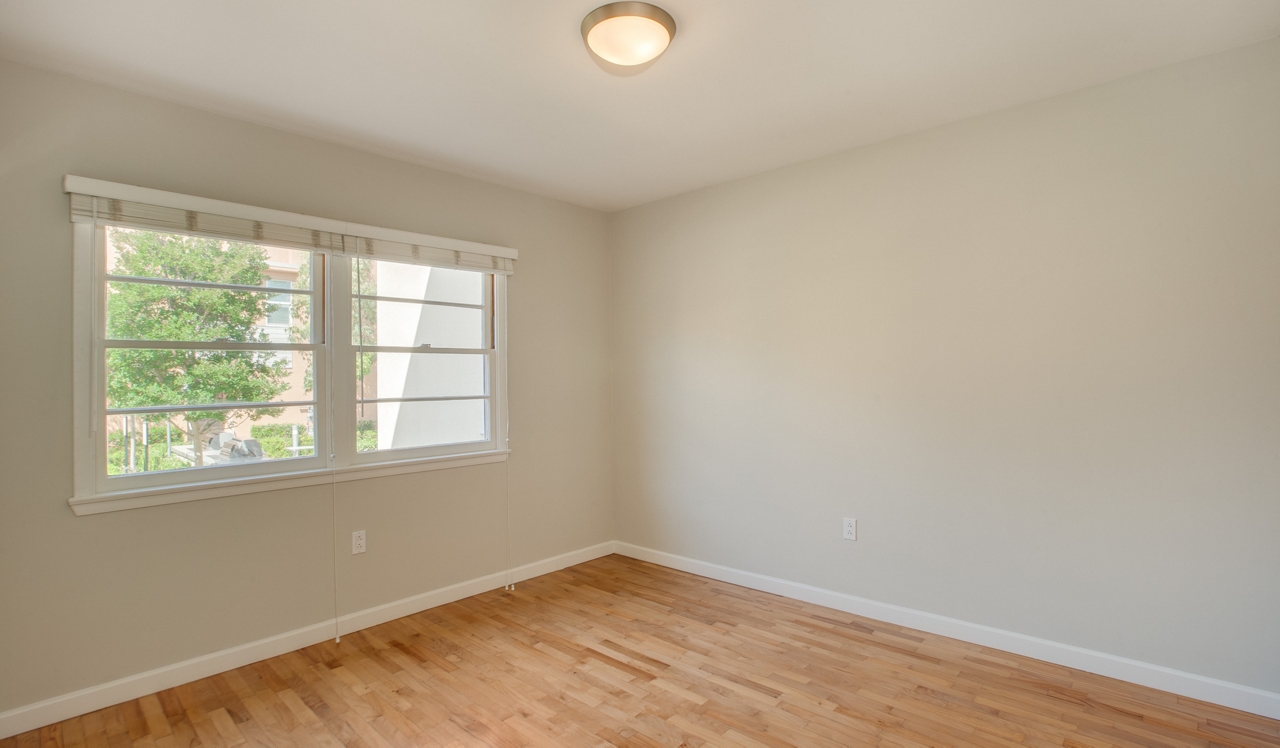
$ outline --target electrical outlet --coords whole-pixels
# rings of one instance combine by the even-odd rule
[[[844,518],[843,525],[843,539],[855,541],[857,540],[857,520],[853,518]]]
[[[360,530],[352,533],[352,554],[358,554],[366,552],[366,531]]]

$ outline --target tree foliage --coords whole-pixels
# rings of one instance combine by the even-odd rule
[[[352,292],[361,296],[352,304],[352,314],[353,344],[375,345],[377,341],[377,304],[375,300],[362,297],[377,296],[377,281],[374,261],[361,258],[352,263]],[[357,365],[357,375],[361,380],[372,371],[376,354],[368,353],[360,353]]]
[[[268,402],[286,390],[287,364],[264,351],[110,349],[107,355],[107,395],[112,408],[258,402]],[[266,292],[180,287],[135,283],[112,283],[107,298],[107,338],[138,340],[268,342],[265,334],[257,326],[275,308]],[[111,240],[118,253],[112,274],[257,286],[266,280],[266,251],[257,245],[147,231],[112,230]],[[147,417],[152,423],[169,419],[192,440],[197,465],[203,464],[203,441],[217,427],[279,414],[283,409],[250,409],[230,407],[224,410],[196,411]]]

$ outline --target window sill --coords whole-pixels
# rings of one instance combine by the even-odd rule
[[[267,476],[256,476],[79,496],[69,499],[68,503],[77,517],[87,515],[246,494],[404,474],[485,464],[505,461],[510,450],[491,450],[457,455],[450,455],[345,467],[291,472]]]

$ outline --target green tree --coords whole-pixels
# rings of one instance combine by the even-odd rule
[[[112,407],[126,408],[165,405],[204,405],[269,401],[286,391],[287,364],[266,351],[110,349],[107,356],[107,395]],[[274,307],[268,293],[113,282],[107,300],[107,337],[120,339],[185,341],[268,342],[257,326]],[[258,286],[266,281],[266,251],[258,245],[154,232],[112,230],[112,242],[118,253],[113,274]],[[152,423],[170,422],[191,440],[196,466],[204,465],[203,440],[217,429],[278,414],[284,409],[249,409],[232,407],[225,410],[196,411],[146,417]]]
[[[311,318],[311,297],[306,295],[296,295],[293,300],[292,312],[294,324],[290,327],[290,340],[295,343],[312,343]],[[298,352],[305,364],[303,386],[307,393],[312,392],[314,385],[313,360],[310,351]],[[311,254],[307,253],[300,262],[297,277],[301,283],[305,279],[308,284],[312,277]]]
[[[375,300],[367,298],[360,298],[352,306],[353,344],[375,345],[377,341],[377,305]],[[375,261],[366,259],[355,259],[352,264],[352,275],[351,286],[353,295],[370,296],[377,296],[377,280],[375,270]],[[372,372],[376,357],[374,353],[359,353],[357,364],[357,375],[361,389],[361,397],[364,393],[363,386],[364,378]]]

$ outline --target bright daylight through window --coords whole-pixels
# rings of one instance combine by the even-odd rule
[[[79,306],[84,355],[76,359],[82,377],[87,435],[78,454],[77,501],[260,482],[264,480],[409,466],[505,452],[503,405],[503,308],[506,273],[477,267],[490,259],[449,251],[321,232],[276,227],[285,240],[272,242],[261,222],[236,222],[202,214],[139,205],[132,220],[114,199],[102,214],[97,197],[77,225],[78,281],[92,300]],[[493,261],[500,271],[510,267],[507,260]],[[181,220],[189,230],[169,228]]]
[[[106,475],[122,475],[214,466],[315,455],[316,413],[314,365],[316,348],[311,321],[312,258],[304,251],[160,232],[105,226],[102,233],[106,270],[104,285],[106,314],[104,347]],[[302,366],[292,365],[294,351],[268,346],[297,344]],[[253,288],[289,289],[287,293],[266,293]]]
[[[352,263],[353,319],[353,345],[357,346],[358,446],[359,452],[483,441],[487,440],[488,382],[486,353],[492,332],[491,277],[468,271],[406,265],[360,258]]]

